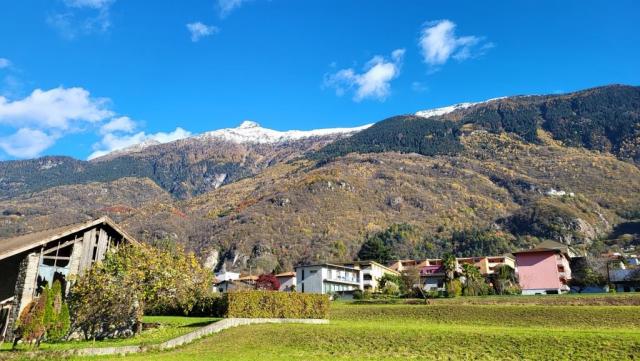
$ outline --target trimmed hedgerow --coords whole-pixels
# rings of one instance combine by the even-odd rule
[[[233,292],[225,294],[227,309],[226,317],[251,318],[298,318],[321,319],[328,317],[329,303],[329,299],[326,295],[289,292],[257,291],[244,291],[240,292]]]

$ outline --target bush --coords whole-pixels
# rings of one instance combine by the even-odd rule
[[[46,331],[44,321],[46,302],[46,294],[35,300],[25,306],[20,315],[17,323],[17,327],[15,333],[16,337],[14,341],[14,346],[15,348],[17,341],[21,339],[31,345],[35,342],[35,346],[38,347],[40,343],[44,338]]]
[[[363,291],[358,289],[353,292],[353,299],[356,300],[362,300],[364,299],[364,295]]]
[[[389,283],[393,283],[400,288],[402,287],[403,283],[402,277],[399,275],[395,275],[387,273],[385,273],[378,281],[378,285],[379,287],[384,289],[387,284]]]
[[[442,295],[441,291],[435,290],[425,291],[425,298],[427,298],[429,299],[441,297]]]
[[[392,282],[387,282],[383,288],[382,290],[383,294],[388,295],[397,295],[400,293],[400,289],[398,285],[396,283]]]
[[[70,324],[69,309],[63,298],[62,288],[60,282],[56,280],[53,284],[53,287],[46,286],[38,298],[27,305],[20,315],[15,333],[17,341],[21,339],[30,344],[34,342],[37,347],[43,339],[54,342],[63,340],[69,332]]]
[[[456,297],[461,296],[462,292],[462,285],[460,281],[461,280],[455,279],[446,283],[446,291],[447,297]]]
[[[313,318],[320,319],[328,317],[329,303],[329,298],[325,295],[286,292],[252,291],[245,291],[241,292],[232,292],[225,294],[227,310],[226,317],[253,318]]]
[[[209,295],[203,296],[198,299],[192,309],[187,313],[191,316],[204,317],[224,317],[226,313],[227,307],[227,298],[221,295],[211,294]],[[180,310],[175,310],[175,313],[172,313],[172,315],[180,315],[182,314]]]
[[[44,323],[46,330],[46,340],[52,342],[62,341],[68,334],[70,327],[70,318],[68,304],[64,301],[62,287],[60,281],[56,280],[51,288],[46,287],[43,292],[44,297],[46,293]]]

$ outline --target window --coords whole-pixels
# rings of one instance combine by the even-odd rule
[[[372,280],[372,276],[369,274],[365,274],[363,277],[364,280],[366,281],[370,281]]]

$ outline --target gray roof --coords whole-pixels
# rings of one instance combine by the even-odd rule
[[[337,264],[329,263],[320,263],[318,264],[306,264],[295,266],[294,269],[310,267],[319,267],[334,268],[350,270],[355,270],[360,271],[360,269]]]
[[[123,238],[132,243],[137,243],[137,241],[127,233],[107,216],[102,217],[88,222],[74,224],[27,234],[10,238],[0,239],[0,260],[4,259],[40,246],[64,237],[84,230],[100,224],[107,224],[117,232],[123,236]]]

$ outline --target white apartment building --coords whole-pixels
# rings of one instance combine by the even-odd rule
[[[218,282],[231,281],[238,280],[240,277],[240,273],[226,271],[226,269],[215,274],[216,279]]]
[[[315,293],[326,294],[331,293],[348,294],[354,291],[363,289],[361,270],[357,268],[327,263],[322,264],[295,266],[296,278],[296,291],[306,293]]]

